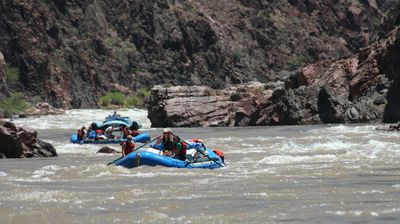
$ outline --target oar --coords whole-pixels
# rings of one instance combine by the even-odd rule
[[[194,148],[195,150],[200,153],[204,156],[208,158],[209,159],[214,162],[221,167],[225,167],[224,166],[214,159],[210,157],[210,156],[206,154],[202,151],[198,149],[195,146]],[[189,145],[189,143],[184,140],[181,139],[177,136],[171,132],[171,134],[179,139],[186,144]],[[205,145],[201,142],[201,143],[203,147],[205,151],[206,149]]]
[[[146,143],[135,149],[133,152],[138,150],[148,144],[158,139],[160,136],[157,137]],[[123,158],[124,156],[123,154],[122,156],[118,158],[113,161],[108,163],[107,165],[110,165],[119,160]]]

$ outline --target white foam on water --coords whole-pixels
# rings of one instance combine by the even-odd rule
[[[400,144],[395,142],[391,142],[378,140],[369,140],[365,146],[364,144],[364,148],[367,148],[372,150],[378,156],[388,157],[395,158],[400,158]]]
[[[300,156],[280,155],[275,155],[266,157],[260,160],[259,163],[264,164],[286,164],[305,163],[326,162],[333,162],[337,159],[336,155],[328,154],[327,155],[323,155],[305,156]]]
[[[342,216],[346,215],[346,211],[326,211],[327,214],[331,214],[335,215]]]
[[[400,212],[400,208],[393,208],[391,209],[386,209],[381,211],[380,213],[383,214],[387,214],[396,213]]]
[[[251,147],[253,148],[249,148],[243,149],[244,148],[233,149],[229,151],[229,154],[241,154],[258,153],[262,153],[267,151],[267,149],[265,146],[264,148],[258,147]]]
[[[15,181],[20,182],[50,182],[54,180],[51,178],[55,177],[53,176],[62,169],[60,166],[54,165],[49,165],[33,171],[31,176],[30,177],[18,178],[11,178]]]
[[[37,117],[19,118],[12,121],[19,126],[25,126],[30,127],[34,129],[77,129],[85,124],[87,126],[96,121],[104,121],[105,117],[113,113],[115,110],[95,109],[77,109],[75,110],[66,110],[66,114],[56,115],[48,115]],[[136,120],[142,123],[143,129],[149,129],[151,126],[150,120],[147,117],[147,110],[139,109],[120,109],[116,112],[122,116],[127,116],[132,120]]]
[[[181,200],[189,200],[196,199],[205,198],[208,196],[204,195],[195,194],[192,194],[188,195],[180,196],[176,197],[176,199]]]
[[[21,201],[46,203],[49,202],[67,203],[71,202],[71,199],[67,196],[62,192],[53,190],[47,191],[48,190],[44,191],[23,191],[15,193],[11,196],[9,197],[12,197],[12,201]]]
[[[7,173],[0,171],[0,177],[8,176],[7,175]]]
[[[268,197],[268,193],[264,192],[255,193],[247,192],[243,192],[242,195],[245,196],[251,196],[259,198]]]
[[[400,157],[400,145],[397,143],[385,141],[377,140],[364,140],[366,141],[361,141],[357,144],[351,147],[343,157],[343,159],[355,161],[363,160],[380,161],[390,162],[391,161],[396,162]]]
[[[114,174],[109,171],[105,172],[100,172],[97,174],[93,176],[97,178],[102,177],[107,177],[114,176]]]
[[[158,173],[148,172],[149,173],[143,172],[138,172],[138,173],[122,174],[121,175],[121,176],[130,177],[148,178],[150,178],[158,176],[162,176],[162,175]]]
[[[363,133],[374,132],[377,126],[371,125],[351,126],[340,124],[342,125],[339,125],[331,127],[326,127],[314,129],[309,131],[311,133],[319,134],[332,133],[342,134],[349,133],[357,133],[355,134]]]
[[[395,184],[397,185],[392,185],[392,187],[396,188],[400,188],[400,184]]]
[[[57,153],[64,154],[62,153],[75,154],[84,154],[99,155],[103,155],[101,154],[97,154],[97,152],[100,148],[104,146],[108,146],[117,150],[118,151],[120,150],[118,146],[120,145],[116,144],[112,145],[90,144],[82,144],[64,143],[66,144],[59,143],[55,143],[54,146],[57,150]]]
[[[55,174],[55,172],[44,170],[36,170],[38,171],[34,171],[32,177],[33,178],[40,178],[50,176],[54,174]]]
[[[382,194],[386,193],[386,192],[379,190],[369,190],[365,191],[357,191],[354,193],[369,194]]]
[[[92,209],[95,209],[93,210],[101,211],[105,211],[108,209],[101,207],[96,207]]]
[[[250,173],[253,174],[274,174],[278,173],[277,169],[274,167],[270,167],[272,168],[256,169],[251,171]]]
[[[332,152],[333,151],[345,149],[349,149],[356,146],[357,145],[349,142],[344,142],[340,140],[336,139],[333,139],[329,141],[319,142],[313,143],[309,145],[309,148],[313,151],[318,151],[322,150],[324,151],[328,151]]]

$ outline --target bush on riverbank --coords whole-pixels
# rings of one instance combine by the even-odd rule
[[[144,106],[145,98],[149,96],[151,91],[146,88],[142,87],[140,88],[139,88],[135,94],[131,96],[127,96],[122,93],[118,91],[107,92],[104,96],[100,98],[100,105],[103,107],[109,108],[118,107],[132,107],[143,108]]]
[[[0,101],[0,113],[4,115],[2,116],[9,118],[13,116],[13,115],[25,110],[28,108],[28,104],[23,97],[21,93],[16,93]]]
[[[7,64],[6,67],[6,76],[7,84],[11,84],[17,82],[19,79],[20,74],[19,67],[9,64]]]

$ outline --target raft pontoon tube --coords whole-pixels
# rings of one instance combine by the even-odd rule
[[[207,148],[206,153],[208,157],[204,157],[192,160],[188,160],[182,161],[181,160],[161,155],[161,151],[154,149],[148,149],[140,150],[133,152],[126,156],[114,162],[114,164],[118,166],[122,166],[128,168],[132,168],[137,167],[142,165],[155,166],[160,165],[160,166],[180,168],[185,168],[192,169],[196,168],[209,169],[214,169],[224,167],[224,164],[219,156],[215,154],[212,150]],[[196,153],[196,149],[187,149],[187,155],[192,155]],[[208,158],[209,156],[212,160]]]
[[[104,139],[100,140],[90,139],[86,139],[79,141],[77,137],[77,134],[73,134],[72,136],[71,134],[70,141],[71,143],[84,144],[117,144],[127,140],[122,138],[110,139]],[[136,142],[142,143],[146,143],[150,141],[150,137],[148,133],[142,133],[132,138]]]

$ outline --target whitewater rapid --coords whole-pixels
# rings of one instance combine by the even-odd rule
[[[26,223],[26,216],[32,223],[399,223],[400,216],[400,132],[376,131],[377,125],[336,125],[223,128],[172,128],[173,132],[185,139],[201,138],[207,146],[224,151],[227,168],[212,170],[193,170],[158,167],[141,167],[130,169],[105,165],[121,155],[107,155],[95,153],[102,146],[69,144],[69,136],[81,126],[90,124],[94,120],[102,120],[114,111],[106,110],[71,110],[64,115],[14,120],[17,124],[38,129],[39,137],[54,144],[59,154],[58,158],[11,160],[0,160],[0,223]],[[117,111],[143,123],[144,130],[154,137],[160,134],[160,129],[151,127],[146,110],[136,110]],[[117,149],[119,145],[109,145]]]

